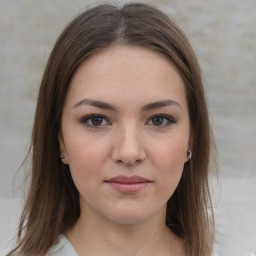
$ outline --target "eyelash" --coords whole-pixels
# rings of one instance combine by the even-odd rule
[[[177,122],[174,119],[174,118],[164,114],[156,114],[158,115],[151,116],[149,120],[151,121],[155,118],[162,118],[166,120],[166,124],[163,126],[157,126],[152,124],[154,127],[159,128],[164,128],[170,126],[171,124],[175,124]]]
[[[97,129],[102,128],[102,124],[101,126],[95,126],[88,123],[88,122],[94,118],[100,118],[107,121],[107,123],[110,123],[104,115],[95,114],[91,114],[91,115],[86,116],[81,119],[81,122],[86,126],[89,128],[93,129]]]
[[[99,129],[106,125],[107,124],[96,126],[87,122],[92,121],[93,118],[101,118],[101,119],[106,121],[109,125],[110,123],[107,118],[103,115],[97,114],[92,114],[87,116],[86,116],[81,119],[81,123],[88,127],[88,128],[95,129]],[[167,115],[163,114],[157,114],[152,116],[148,119],[147,123],[151,121],[151,123],[154,118],[162,118],[167,121],[166,122],[164,126],[159,126],[152,124],[150,124],[156,128],[164,128],[170,126],[171,124],[175,124],[176,122],[173,118]]]

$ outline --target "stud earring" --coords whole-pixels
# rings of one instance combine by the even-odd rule
[[[192,153],[190,149],[188,150],[187,151],[187,158],[190,159],[191,159],[192,155]]]
[[[65,158],[65,156],[64,155],[60,155],[60,158],[61,160]]]

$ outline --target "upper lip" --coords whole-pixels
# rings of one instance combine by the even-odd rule
[[[130,184],[137,183],[142,183],[149,182],[151,181],[140,176],[135,175],[133,176],[128,177],[130,176],[119,175],[121,176],[117,176],[107,180],[107,182],[120,183]]]

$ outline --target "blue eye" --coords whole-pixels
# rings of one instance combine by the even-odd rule
[[[99,115],[91,115],[84,117],[81,121],[82,123],[91,128],[99,128],[108,124],[110,123],[103,117],[105,116]]]
[[[156,115],[152,117],[151,118],[149,122],[149,124],[154,126],[157,127],[165,127],[173,123],[175,123],[175,122],[171,117],[164,115]]]

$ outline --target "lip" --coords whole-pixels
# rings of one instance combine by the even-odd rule
[[[126,194],[131,194],[136,193],[142,190],[148,186],[151,182],[151,181],[140,176],[135,175],[133,176],[128,177],[128,176],[121,175],[112,178],[106,181],[111,187],[120,192]]]

